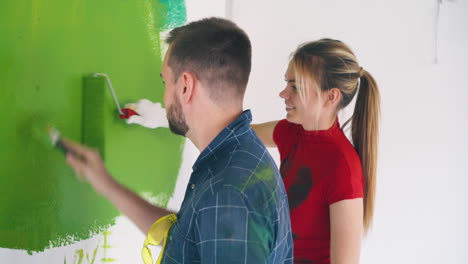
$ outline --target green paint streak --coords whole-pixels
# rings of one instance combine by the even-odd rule
[[[114,223],[114,218],[120,214],[110,203],[100,196],[86,183],[79,182],[65,162],[62,154],[49,146],[46,140],[37,140],[42,124],[50,121],[66,136],[79,141],[82,137],[82,76],[95,72],[108,73],[122,104],[145,98],[161,102],[164,90],[159,76],[162,58],[159,39],[153,37],[168,28],[186,21],[184,1],[163,1],[152,4],[154,22],[153,27],[148,27],[145,8],[150,0],[95,1],[91,0],[51,1],[37,0],[32,1],[0,1],[0,8],[0,98],[0,112],[4,113],[0,131],[0,247],[26,250],[31,254],[49,247],[66,245],[102,232]],[[137,192],[144,192],[170,197],[174,189],[177,174],[180,166],[183,138],[175,136],[167,129],[147,129],[133,125],[129,126],[118,118],[110,93],[107,93],[102,103],[104,114],[102,125],[105,141],[103,153],[110,172],[121,182]]]
[[[97,244],[97,245],[93,252],[92,258],[90,261],[89,255],[88,253],[84,254],[84,250],[82,249],[76,250],[74,256],[73,260],[73,264],[82,264],[84,257],[85,257],[88,264],[94,264],[99,247],[99,244]],[[66,264],[66,257],[64,257],[64,264]]]
[[[103,247],[102,245],[103,251],[103,257],[101,261],[105,262],[109,262],[107,260],[111,259],[107,257],[107,249],[112,247],[108,244],[107,237],[111,234],[107,229],[104,233],[103,231],[104,240]]]
[[[257,184],[261,182],[265,184],[271,185],[271,184],[275,183],[274,179],[274,173],[271,167],[269,166],[263,166],[256,169],[251,178],[240,186],[240,191],[243,192],[247,189],[248,189]]]
[[[84,253],[83,249],[80,249],[75,251],[75,257],[73,263],[76,264],[82,264],[84,255]],[[78,259],[75,258],[78,257]]]
[[[160,14],[165,11],[167,15],[160,15],[161,18],[160,23],[162,29],[166,30],[182,25],[186,22],[186,9],[184,0],[159,0],[160,6],[165,8],[160,8],[156,11]]]
[[[165,25],[171,25],[164,27],[167,29],[183,25],[187,22],[187,13],[186,9],[185,0],[172,0],[174,1],[169,1],[170,6],[169,11],[170,9],[170,17]]]
[[[87,253],[87,259],[89,264],[93,264],[96,258],[96,255],[99,247],[99,243],[94,250],[93,253],[91,261],[90,261]]]

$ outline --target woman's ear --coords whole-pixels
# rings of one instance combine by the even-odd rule
[[[341,91],[337,88],[331,88],[331,89],[327,91],[327,103],[325,103],[331,105],[335,106],[338,105],[341,100]]]

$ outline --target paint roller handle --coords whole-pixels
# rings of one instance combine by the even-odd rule
[[[54,147],[56,147],[65,155],[67,155],[69,153],[77,158],[81,160],[84,160],[84,157],[83,157],[66,146],[62,139],[58,140]]]

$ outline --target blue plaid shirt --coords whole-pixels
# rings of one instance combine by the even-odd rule
[[[293,263],[293,243],[291,233],[288,204],[285,190],[276,166],[265,147],[250,128],[251,115],[248,109],[219,134],[200,155],[194,165],[193,170],[178,217],[177,223],[171,228],[161,263],[218,263],[222,264],[235,263]]]

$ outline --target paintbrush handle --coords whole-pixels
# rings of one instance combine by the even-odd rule
[[[69,153],[81,160],[84,161],[85,161],[84,157],[81,155],[73,151],[65,145],[61,138],[56,142],[55,147],[57,148],[63,153],[66,155]]]

